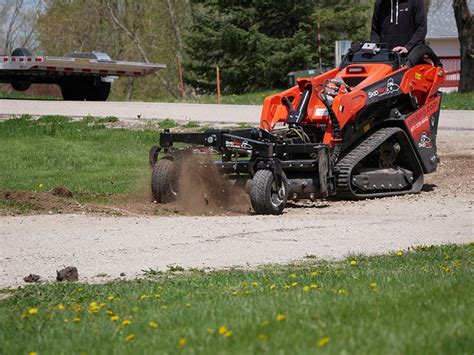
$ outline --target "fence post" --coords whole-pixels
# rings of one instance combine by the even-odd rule
[[[219,66],[216,66],[217,86],[217,103],[220,104],[221,104],[221,98],[220,81],[220,71]]]
[[[184,86],[183,75],[181,63],[179,58],[177,58],[178,70],[180,85],[181,96],[183,100],[185,97],[185,93]]]

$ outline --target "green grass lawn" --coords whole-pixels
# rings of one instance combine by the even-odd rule
[[[442,109],[459,110],[474,110],[474,93],[452,93],[443,95],[442,105]]]
[[[170,271],[161,275],[142,280],[94,285],[68,283],[30,286],[16,291],[10,298],[0,301],[0,354],[26,354],[32,351],[42,354],[112,354],[155,354],[159,353],[242,354],[258,353],[303,354],[318,353],[341,354],[471,354],[474,347],[474,281],[473,264],[474,244],[460,246],[424,247],[391,255],[371,257],[354,256],[340,263],[317,262],[312,259],[297,266],[259,268],[254,271],[227,271],[206,273],[196,270],[183,273]]]
[[[61,98],[55,96],[49,95],[34,95],[16,91],[10,92],[8,92],[0,91],[0,99],[18,99],[23,100],[21,99],[30,100],[61,100]]]
[[[149,180],[148,149],[158,141],[158,132],[150,130],[134,131],[123,129],[108,129],[102,124],[89,125],[94,120],[89,116],[78,122],[71,122],[68,118],[60,116],[45,116],[36,121],[24,115],[23,117],[0,122],[0,189],[5,190],[36,191],[45,191],[58,186],[65,186],[74,192],[123,194],[132,192],[146,184],[147,190]],[[112,122],[117,119],[112,117],[106,120],[102,119],[96,123]]]

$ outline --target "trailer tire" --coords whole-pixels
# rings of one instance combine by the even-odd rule
[[[111,84],[107,82],[100,82],[97,86],[93,80],[77,79],[71,79],[69,80],[65,81],[60,84],[61,92],[64,100],[73,101],[106,101],[109,95],[111,87]]]
[[[87,91],[85,90],[85,86],[80,83],[79,81],[74,81],[70,80],[61,83],[60,86],[63,99],[63,100],[68,101],[83,101],[86,99]]]
[[[12,51],[11,56],[14,57],[31,57],[31,53],[28,49],[24,48],[17,48]],[[25,91],[29,89],[32,83],[28,82],[15,82],[10,84],[13,89],[17,91]]]
[[[160,203],[168,203],[173,201],[177,198],[178,183],[176,167],[174,162],[168,159],[160,159],[154,164],[151,182],[151,186],[154,200]]]
[[[270,215],[278,215],[282,213],[286,205],[289,193],[289,185],[285,174],[282,172],[282,186],[280,191],[276,191],[276,182],[272,171],[268,170],[260,170],[255,173],[253,178],[250,193],[251,204],[257,214]]]
[[[111,88],[111,83],[107,82],[100,82],[100,84],[98,85],[92,85],[88,88],[86,96],[86,100],[89,101],[106,101],[109,95]]]

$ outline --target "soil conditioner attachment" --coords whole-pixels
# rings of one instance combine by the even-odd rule
[[[332,196],[348,199],[360,199],[391,196],[420,192],[424,175],[435,171],[438,163],[436,140],[441,100],[439,89],[445,77],[441,62],[428,46],[417,46],[406,59],[378,44],[365,43],[351,49],[339,67],[316,77],[298,79],[296,86],[265,99],[260,120],[260,128],[231,130],[208,130],[203,133],[174,133],[167,130],[160,135],[159,145],[150,149],[150,162],[153,168],[151,185],[154,198],[161,203],[173,201],[179,194],[179,179],[184,173],[180,162],[191,155],[207,153],[218,157],[213,163],[229,182],[244,187],[249,194],[254,211],[259,214],[281,214],[288,200],[322,199]],[[174,143],[186,143],[187,148],[175,148]],[[208,168],[210,164],[203,164],[202,169]]]

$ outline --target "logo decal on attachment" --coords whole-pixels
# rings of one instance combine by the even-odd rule
[[[421,136],[420,141],[418,145],[421,148],[432,148],[432,144],[431,140],[428,136],[426,132],[423,132]]]
[[[226,141],[225,144],[226,147],[232,149],[237,149],[252,150],[253,148],[248,142],[247,140],[242,141],[242,142],[238,140],[233,140],[235,141]]]

